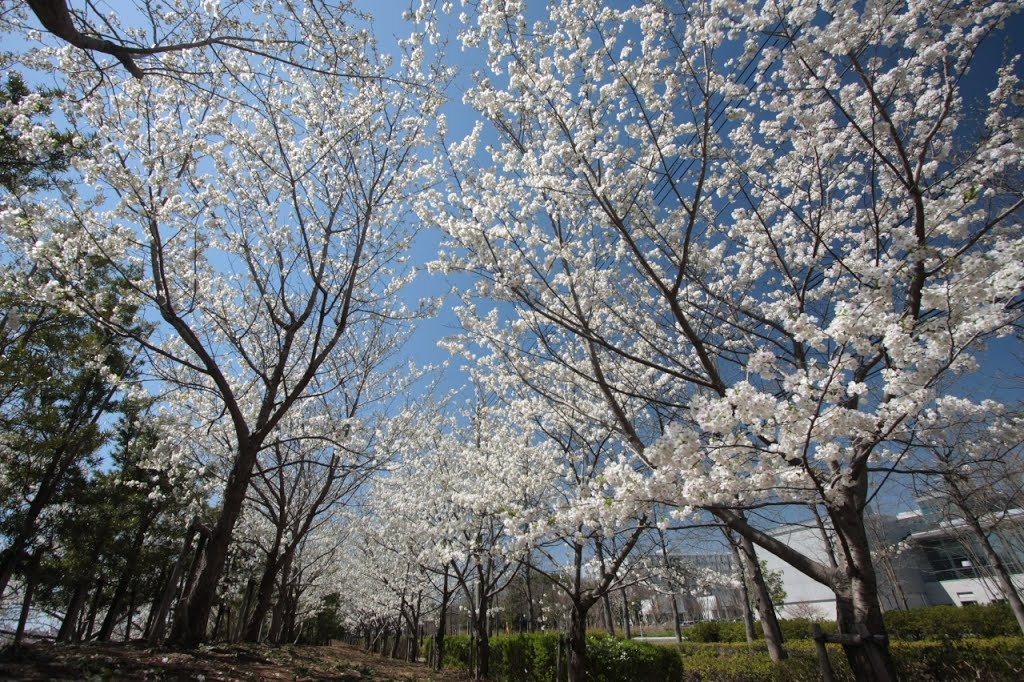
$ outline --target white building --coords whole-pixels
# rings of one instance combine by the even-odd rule
[[[879,597],[884,610],[903,609],[944,604],[962,606],[1000,601],[1004,598],[993,577],[991,566],[964,521],[950,520],[948,505],[934,497],[920,500],[921,510],[892,516],[870,515],[867,519],[879,589]],[[787,600],[778,609],[780,617],[808,617],[835,618],[835,600],[831,591],[773,555],[762,551],[761,556],[769,569],[782,571]],[[1024,509],[1013,509],[986,518],[988,536],[997,553],[1010,570],[1019,591],[1024,591]],[[832,539],[827,527],[824,531],[815,521],[802,524],[795,523],[777,527],[771,534],[795,549],[823,563],[829,563],[828,547]]]

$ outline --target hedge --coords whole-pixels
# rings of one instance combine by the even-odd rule
[[[745,626],[742,622],[722,621],[705,621],[683,629],[682,634],[687,641],[708,643],[717,642],[746,642]],[[785,641],[811,639],[813,621],[804,618],[780,619],[780,628]],[[836,625],[834,621],[817,621],[825,633],[836,633]],[[755,622],[754,633],[757,640],[763,639],[763,632],[759,622]]]
[[[938,606],[913,609],[908,611],[889,611],[884,614],[887,632],[892,640],[924,640],[961,639],[967,637],[989,638],[1019,636],[1021,631],[1008,604],[991,604],[964,607]],[[683,634],[687,641],[709,643],[746,642],[745,630],[743,622],[719,621],[707,621],[685,628]],[[804,618],[779,620],[784,641],[810,640],[812,631],[812,621]],[[836,632],[836,623],[832,621],[817,621],[825,633]],[[759,623],[755,623],[755,639],[763,640],[763,633]]]
[[[884,614],[886,626],[890,638],[904,640],[961,639],[967,637],[987,638],[1021,636],[1021,631],[1008,603],[961,607],[951,606],[938,606],[901,611],[889,611]]]
[[[937,641],[892,642],[890,649],[900,678],[920,682],[1015,682],[1024,679],[1024,637],[1001,637],[989,639],[972,639]],[[821,678],[814,643],[806,640],[787,643],[786,648],[790,658],[773,664],[762,645],[732,644],[685,644],[679,645],[686,680],[713,680],[720,682],[815,682]],[[837,682],[854,682],[841,646],[830,644],[827,648]]]
[[[597,634],[587,634],[587,676],[594,682],[679,682],[683,679],[681,659],[676,649]],[[495,682],[549,682],[556,679],[560,635],[554,632],[535,633],[490,637],[490,679]],[[445,667],[469,669],[471,639],[466,636],[445,636]],[[567,648],[562,650],[561,663],[563,671],[567,668]]]

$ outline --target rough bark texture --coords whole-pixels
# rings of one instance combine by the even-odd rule
[[[788,657],[783,645],[781,630],[774,607],[769,594],[753,543],[748,538],[740,536],[740,547],[744,556],[744,563],[748,580],[753,590],[753,596],[759,615],[769,654],[772,660],[777,662]]]
[[[75,587],[68,606],[57,635],[56,641],[61,642],[69,642],[76,641],[78,632],[77,627],[82,608],[85,604],[87,600],[89,591],[88,581],[80,581]]]
[[[151,643],[158,643],[163,641],[166,622],[166,617],[178,586],[185,564],[192,551],[192,543],[198,528],[198,521],[194,518],[187,531],[183,542],[182,549],[166,581],[158,602],[151,611],[150,622],[147,628],[146,640]]]
[[[837,623],[842,634],[869,638],[865,645],[844,645],[844,651],[857,681],[890,682],[897,679],[888,644],[888,640],[877,595],[877,584],[861,510],[866,499],[867,481],[866,477],[841,491],[837,490],[829,512],[837,540],[837,567],[831,567],[816,561],[752,526],[735,511],[723,508],[708,509],[736,532],[790,564],[809,577],[830,588],[837,598]]]
[[[176,644],[187,647],[193,647],[204,642],[207,626],[219,581],[222,574],[234,528],[242,508],[252,469],[256,461],[257,451],[256,447],[246,447],[239,452],[225,488],[221,513],[211,533],[205,549],[203,568],[189,597],[183,619],[177,619],[170,638]]]
[[[837,599],[837,623],[841,633],[861,636],[861,644],[844,644],[844,651],[857,680],[865,682],[892,682],[898,678],[889,650],[888,638],[878,597],[877,582],[863,518],[851,509],[846,513],[831,512],[831,518],[839,543],[839,569],[834,587]],[[847,500],[853,507],[860,495],[851,494]],[[866,492],[866,478],[863,486]]]
[[[584,682],[588,679],[586,673],[586,620],[590,602],[577,602],[571,607],[570,630],[568,640],[569,647],[568,666],[568,676],[569,682]]]
[[[729,546],[735,561],[740,568],[742,574],[739,581],[741,592],[743,607],[743,617],[746,641],[751,644],[755,639],[753,610],[751,607],[751,598],[746,577],[746,567],[737,546],[738,542],[730,533],[726,533]],[[679,629],[677,625],[677,633]]]
[[[147,533],[154,516],[146,513],[142,518],[134,536],[130,552],[126,558],[121,572],[118,578],[113,595],[97,637],[101,641],[109,641],[116,625],[121,616],[122,608],[121,606],[134,580],[137,562]]]
[[[262,576],[257,591],[255,603],[244,636],[245,641],[258,642],[260,638],[263,622],[270,608],[276,583],[276,579],[280,565],[279,556],[280,532],[279,532],[274,545],[267,557]]]
[[[36,550],[33,554],[30,565],[25,577],[25,590],[14,639],[15,646],[19,645],[23,637],[28,618],[35,589],[37,584],[38,568],[41,558],[42,548]]]
[[[489,645],[489,610],[488,597],[485,583],[481,575],[478,580],[477,598],[478,602],[474,625],[476,636],[477,663],[476,668],[476,676],[481,679],[487,679],[489,675],[490,650]]]

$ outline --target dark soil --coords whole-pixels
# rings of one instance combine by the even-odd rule
[[[351,681],[413,681],[452,682],[468,680],[464,672],[453,671],[433,672],[423,664],[391,660],[349,645],[276,647],[245,644],[215,644],[191,650],[180,650],[136,644],[112,644],[94,643],[74,645],[43,643],[32,643],[15,648],[10,645],[0,650],[0,680],[70,680],[94,682],[122,680],[130,681],[225,680],[286,680],[290,682]]]

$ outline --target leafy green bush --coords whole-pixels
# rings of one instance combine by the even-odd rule
[[[992,604],[965,607],[939,606],[914,609],[907,611],[889,611],[884,614],[887,631],[892,640],[927,640],[1004,637],[1012,637],[1020,634],[1020,629],[1008,604]],[[746,642],[746,637],[743,622],[717,621],[707,621],[685,628],[683,634],[687,641],[707,643]],[[780,619],[780,628],[785,642],[811,639],[813,622],[805,618]],[[817,621],[825,633],[835,633],[837,629],[835,621]],[[755,625],[755,639],[763,640],[763,633],[759,623]]]
[[[680,658],[671,647],[661,647],[641,642],[623,640],[606,635],[587,636],[587,663],[588,679],[598,682],[636,681],[641,682],[672,682],[682,679],[682,666]]]
[[[792,619],[783,619],[779,621],[784,641],[811,640],[813,633],[813,626],[816,622],[823,632],[827,634],[834,634],[839,630],[835,621],[813,621],[807,618],[794,618]],[[760,627],[758,627],[759,634],[760,636]]]
[[[709,643],[714,642],[746,642],[745,626],[742,622],[720,621],[708,621],[698,623],[683,630],[683,635],[688,641]],[[780,619],[780,627],[784,641],[804,640],[811,639],[813,622],[807,618]],[[822,630],[827,633],[834,633],[837,629],[834,621],[819,621]],[[763,632],[760,623],[755,623],[754,633],[756,640],[763,640]]]
[[[494,637],[490,639],[491,651],[491,680],[519,680],[533,682],[542,682],[555,679],[558,662],[557,651],[560,635],[556,632],[541,632],[543,633],[522,634]],[[562,666],[566,665],[563,658]]]
[[[686,680],[714,680],[718,682],[817,682],[821,677],[813,642],[804,641],[786,647],[790,657],[778,663],[772,662],[763,644],[682,644],[680,648]],[[830,647],[829,655],[837,681],[852,682],[853,678],[845,661],[842,650],[838,647]]]
[[[890,649],[900,678],[922,682],[1015,682],[1024,678],[1024,637],[1001,637],[989,639],[965,639],[957,641],[937,641],[893,642]],[[790,658],[773,664],[762,644],[682,644],[680,651],[687,680],[715,680],[721,682],[811,682],[821,679],[814,643],[810,641],[797,641],[785,645]],[[831,644],[827,647],[836,681],[853,682],[853,677],[840,646]]]
[[[686,628],[682,631],[683,637],[688,641],[706,643],[723,642],[722,634],[722,630],[726,628],[731,624],[727,622],[715,621],[700,622]],[[727,638],[725,641],[740,641]]]
[[[941,606],[914,609],[907,611],[891,611],[884,614],[887,631],[891,639],[912,640],[960,639],[966,637],[1011,637],[1020,635],[1020,629],[1009,606],[1005,604],[992,604],[963,607]]]
[[[595,682],[676,682],[682,679],[682,664],[676,650],[671,647],[661,647],[640,642],[622,640],[601,634],[587,634],[587,677]],[[556,679],[556,668],[559,658],[559,634],[551,632],[500,636],[490,638],[490,679],[496,682],[546,682]],[[465,636],[450,636],[445,638],[445,666],[469,669],[471,640]],[[563,649],[560,655],[563,672],[567,667],[568,649]]]
[[[1009,682],[1024,679],[1024,637],[999,637],[997,638],[935,641],[895,642],[891,648],[898,671],[904,679],[913,679],[917,682],[936,680],[979,680],[993,682]]]

